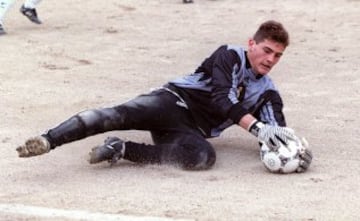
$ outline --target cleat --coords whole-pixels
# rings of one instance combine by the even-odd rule
[[[18,153],[19,157],[30,157],[39,155],[50,152],[51,147],[50,149],[50,144],[46,138],[41,136],[36,137],[32,138],[31,138],[26,141],[24,145],[18,147],[16,150]]]
[[[183,0],[183,3],[193,3],[193,0]]]
[[[104,142],[104,143],[105,144],[94,147],[90,153],[89,154],[90,156],[89,163],[92,164],[98,163],[103,161],[107,161],[112,165],[114,164],[123,157],[125,149],[125,142],[122,140],[116,137],[108,137]]]
[[[6,33],[4,29],[2,24],[0,22],[0,35],[2,35],[6,34]]]
[[[34,7],[33,9],[29,8],[25,8],[25,7],[23,4],[20,9],[20,12],[25,16],[32,22],[37,24],[41,24],[42,23],[39,19],[37,15],[36,9]]]

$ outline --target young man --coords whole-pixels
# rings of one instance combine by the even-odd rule
[[[230,45],[221,46],[197,68],[193,74],[170,81],[162,87],[147,94],[141,95],[127,102],[117,106],[83,111],[77,114],[40,136],[28,139],[25,144],[16,148],[20,157],[30,157],[46,153],[58,146],[84,138],[89,136],[114,130],[143,130],[150,131],[155,144],[146,144],[124,141],[117,137],[108,137],[104,143],[92,149],[89,162],[94,163],[108,161],[112,164],[121,159],[142,163],[169,163],[176,164],[185,169],[193,170],[210,168],[215,163],[216,155],[212,146],[206,138],[216,137],[225,129],[232,125],[236,124],[247,130],[271,148],[278,148],[281,143],[285,143],[296,138],[293,131],[287,127],[282,109],[283,105],[281,97],[267,74],[277,64],[289,43],[288,33],[281,24],[275,21],[267,21],[261,25],[253,37],[248,42],[248,49]],[[298,171],[304,171],[310,166],[311,158],[303,157]]]
[[[41,0],[26,0],[22,6],[21,5],[20,11],[23,15],[27,17],[30,21],[36,24],[41,24],[41,22],[38,17],[37,14],[35,7]],[[9,9],[10,9],[14,2],[14,0],[0,0],[0,35],[6,34],[5,30],[3,26],[3,22],[5,15]]]

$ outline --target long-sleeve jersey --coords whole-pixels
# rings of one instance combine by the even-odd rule
[[[204,60],[194,73],[171,81],[166,86],[177,93],[182,97],[200,129],[201,129],[205,136],[210,137],[218,136],[223,130],[234,124],[239,122],[242,117],[248,113],[252,113],[255,105],[259,102],[259,98],[267,91],[277,91],[269,76],[258,75],[253,72],[250,64],[247,58],[247,53],[245,49],[241,47],[230,45],[223,45],[216,50],[212,55]],[[273,109],[271,103],[267,102],[261,109],[260,114],[260,120],[273,125],[277,125],[278,123],[275,118]]]

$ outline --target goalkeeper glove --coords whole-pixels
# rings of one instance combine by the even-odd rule
[[[308,149],[308,145],[309,146],[307,141],[304,137],[303,139],[302,137],[301,142],[303,148],[300,151],[299,157],[300,159],[299,167],[297,168],[296,172],[300,172],[298,173],[304,172],[308,169],[312,161],[313,156],[312,152]]]
[[[285,146],[286,145],[288,144],[288,140],[296,140],[297,138],[294,133],[295,132],[291,129],[286,127],[274,126],[266,124],[263,123],[259,121],[254,121],[249,127],[248,131],[252,134],[257,137],[259,141],[266,144],[269,148],[273,150],[277,150],[282,142]]]

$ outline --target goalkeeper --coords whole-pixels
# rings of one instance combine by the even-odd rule
[[[285,144],[290,140],[296,139],[294,132],[286,126],[285,118],[282,110],[283,102],[268,74],[273,67],[277,64],[289,43],[288,34],[281,23],[270,20],[261,24],[252,38],[248,40],[247,48],[230,45],[222,45],[208,57],[201,64],[192,74],[170,81],[161,87],[146,94],[142,94],[125,103],[112,107],[86,110],[76,114],[40,136],[30,138],[22,145],[17,148],[19,157],[30,157],[46,153],[62,145],[94,135],[115,130],[142,130],[149,131],[153,140],[153,144],[146,144],[123,140],[117,137],[108,137],[103,144],[94,147],[90,153],[89,163],[96,163],[107,161],[112,164],[121,159],[139,163],[174,164],[184,169],[193,170],[212,168],[216,159],[216,154],[214,148],[206,139],[219,136],[223,130],[235,124],[247,130],[271,148],[278,148],[281,143]],[[311,160],[311,154],[301,160],[299,171],[304,171],[309,167]]]

